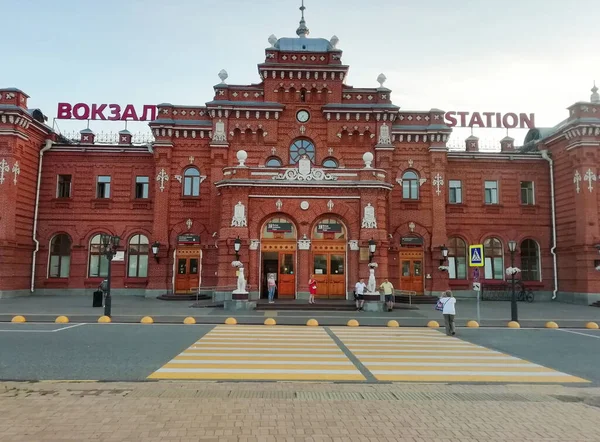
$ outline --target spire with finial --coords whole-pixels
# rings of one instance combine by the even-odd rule
[[[302,4],[300,8],[302,14],[301,17],[300,24],[296,32],[298,36],[302,38],[307,36],[308,34],[309,36],[309,29],[307,28],[304,16],[304,10],[306,9],[304,5],[304,0],[302,0]]]
[[[591,88],[592,93],[591,98],[591,102],[596,104],[600,103],[600,94],[598,94],[598,88],[596,85],[595,81],[594,80],[594,85],[592,89]]]

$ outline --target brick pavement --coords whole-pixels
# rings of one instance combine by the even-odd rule
[[[399,441],[409,442],[492,441],[600,441],[596,423],[600,417],[600,396],[600,389],[542,385],[478,385],[289,383],[148,382],[144,383],[66,383],[47,382],[43,383],[0,383],[0,438],[3,442],[24,441],[56,442],[69,441],[140,441],[183,442],[187,441],[236,442],[282,441],[289,442],[364,442]]]

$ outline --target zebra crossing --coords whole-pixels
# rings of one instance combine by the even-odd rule
[[[262,326],[231,326],[219,325],[158,370],[150,375],[149,379],[246,380],[364,381],[365,378],[322,327]]]
[[[423,328],[367,328],[331,327],[332,331],[341,341],[372,374],[378,381],[429,382],[494,382],[517,383],[566,383],[589,382],[583,379],[560,372],[511,356],[452,337],[448,337],[436,330]]]

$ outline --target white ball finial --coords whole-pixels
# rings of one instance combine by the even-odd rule
[[[600,103],[600,94],[598,94],[598,88],[596,85],[595,81],[594,80],[594,85],[592,89],[591,88],[592,94],[590,100],[592,103],[596,104]]]
[[[225,84],[225,80],[228,78],[228,74],[226,70],[222,69],[219,73],[218,75],[221,80],[221,83],[224,84]]]
[[[387,79],[385,75],[382,73],[377,77],[377,81],[380,85],[380,88],[383,88],[383,85]]]
[[[363,156],[363,160],[365,164],[365,168],[370,168],[374,158],[373,154],[370,152],[366,152]]]
[[[237,159],[239,163],[239,167],[245,167],[245,161],[247,160],[248,156],[247,152],[244,150],[239,150],[236,155]]]
[[[271,34],[268,39],[268,41],[271,45],[271,48],[274,48],[276,43],[277,43],[278,39],[277,38],[274,34]]]
[[[339,42],[339,38],[335,35],[330,39],[330,43],[333,49],[337,49],[336,47]]]

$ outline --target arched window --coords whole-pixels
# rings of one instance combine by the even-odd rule
[[[308,140],[304,139],[301,139],[294,141],[290,148],[290,164],[296,164],[304,155],[314,164],[315,158],[315,147],[313,143]]]
[[[282,166],[282,162],[280,158],[276,157],[271,157],[266,160],[265,165],[267,167],[280,167]]]
[[[148,238],[144,235],[139,234],[131,237],[129,241],[128,254],[128,278],[144,278],[148,276],[148,263],[149,243]]]
[[[416,172],[410,170],[405,172],[402,176],[403,199],[410,200],[419,200],[419,178]]]
[[[198,169],[194,168],[187,168],[184,173],[184,189],[183,196],[199,196],[200,184],[200,173]]]
[[[89,267],[88,274],[90,278],[97,277],[108,277],[108,268],[109,262],[107,258],[103,252],[103,247],[101,239],[101,234],[97,234],[90,239],[89,256]]]
[[[296,229],[294,224],[289,220],[285,218],[279,217],[270,219],[267,223],[264,224],[262,231],[262,239],[289,239],[291,240],[296,239]]]
[[[68,235],[64,234],[59,234],[52,238],[50,246],[49,269],[49,278],[69,278],[70,264],[71,241]]]
[[[335,168],[339,167],[339,165],[336,159],[331,157],[327,157],[329,158],[324,159],[322,165],[323,167],[328,168]]]
[[[312,238],[317,240],[322,239],[345,239],[346,235],[346,230],[343,224],[339,220],[331,218],[326,219],[322,219],[316,223],[313,229],[313,233]]]
[[[498,279],[500,280],[504,279],[503,250],[501,241],[497,238],[489,238],[484,241],[484,269],[485,279]]]
[[[540,281],[540,270],[539,257],[540,259],[539,248],[537,242],[531,239],[527,239],[522,242],[520,247],[521,251],[521,277],[523,281]]]
[[[466,244],[462,238],[458,237],[453,237],[449,239],[448,250],[449,279],[467,279]]]

